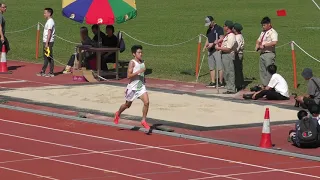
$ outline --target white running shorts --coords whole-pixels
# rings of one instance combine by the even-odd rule
[[[125,93],[125,97],[126,101],[132,102],[133,101],[141,96],[148,91],[146,90],[145,86],[143,86],[142,89],[138,90],[133,90],[129,88],[126,89]]]

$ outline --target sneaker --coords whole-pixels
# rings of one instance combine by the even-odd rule
[[[150,129],[150,127],[144,119],[143,121],[142,119],[141,124],[145,129],[149,131]]]
[[[216,83],[215,82],[211,82],[205,87],[212,87],[212,88],[216,87]]]
[[[45,76],[45,73],[41,71],[42,72],[40,72],[35,75],[40,76]]]
[[[116,112],[115,114],[114,121],[115,124],[118,124],[120,118],[119,113],[120,112]]]
[[[70,68],[69,70],[65,70],[64,69],[63,74],[70,74],[71,72]]]
[[[44,77],[54,77],[54,73],[49,73]]]
[[[225,88],[225,84],[220,82],[219,81],[218,86],[223,88],[224,86]]]

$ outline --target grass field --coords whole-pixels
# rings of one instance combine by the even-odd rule
[[[243,34],[245,38],[246,50],[253,51],[255,42],[261,31],[260,19],[266,15],[272,19],[273,25],[279,34],[279,46],[293,40],[313,56],[320,59],[320,29],[308,29],[304,27],[320,27],[320,11],[311,0],[288,0],[270,0],[267,4],[266,1],[248,0],[241,1],[237,0],[186,0],[182,1],[162,0],[136,0],[138,11],[138,17],[124,24],[115,25],[116,31],[121,30],[142,41],[157,45],[169,45],[179,43],[194,38],[192,42],[177,46],[152,46],[137,42],[124,35],[127,50],[121,54],[121,59],[131,59],[130,46],[134,44],[142,44],[144,48],[144,57],[147,62],[147,66],[153,70],[149,77],[153,77],[186,81],[195,81],[195,76],[180,74],[186,70],[194,70],[196,58],[197,40],[196,36],[201,33],[205,35],[204,19],[205,15],[213,15],[221,26],[226,19],[241,23],[244,27]],[[61,15],[61,0],[36,0],[32,1],[20,0],[5,0],[8,7],[5,17],[7,22],[7,32],[23,29],[40,22],[44,24],[43,8],[51,7],[55,10],[54,15],[57,35],[74,42],[79,42],[79,27],[88,25],[76,23],[66,18]],[[35,49],[36,25],[33,29],[18,33],[8,33],[7,36],[10,41],[12,50],[8,55],[9,59],[21,60],[42,63],[42,58],[35,60]],[[293,77],[290,45],[288,45],[277,49],[277,64],[280,72],[287,80],[293,93]],[[320,75],[318,68],[319,64],[297,49],[297,61],[298,81],[301,85],[297,92],[305,92],[305,81],[300,76],[302,69],[306,67],[312,67],[316,75]],[[246,77],[254,77],[259,80],[258,70],[259,54],[247,51],[245,55],[244,72]],[[57,38],[55,45],[55,57],[58,61],[66,63],[74,49],[74,45]],[[209,79],[207,60],[205,58],[199,81],[207,83]],[[287,9],[287,17],[277,17],[275,12],[279,9]]]

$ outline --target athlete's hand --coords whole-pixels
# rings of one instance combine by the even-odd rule
[[[144,69],[140,69],[139,72],[138,70],[139,74],[145,72],[146,68],[142,68]]]

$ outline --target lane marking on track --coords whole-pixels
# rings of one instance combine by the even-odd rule
[[[7,84],[16,83],[29,82],[25,80],[18,80],[16,81],[0,81],[0,84]]]
[[[5,167],[1,167],[0,165],[0,169],[4,169],[10,171],[16,172],[24,174],[26,174],[38,177],[39,178],[44,178],[54,180],[58,180],[60,179],[51,178],[53,177],[44,176],[37,174],[32,173],[24,171],[22,171],[18,170]]]
[[[1,119],[0,119],[0,121],[26,126],[39,128],[44,129],[71,134],[94,138],[98,139],[102,139],[110,141],[128,144],[136,145],[146,147],[152,147],[155,149],[157,149],[170,152],[192,156],[199,157],[207,159],[212,159],[227,162],[245,165],[248,166],[254,167],[271,170],[274,170],[287,173],[292,174],[303,176],[316,178],[320,179],[320,177],[306,174],[289,171],[263,166],[247,163],[231,160],[209,156],[202,155],[175,150],[153,146],[142,144],[130,142],[126,141],[103,137],[87,134],[70,131],[52,128],[44,126],[37,125],[24,123],[9,120]]]
[[[146,147],[142,148],[120,149],[113,150],[101,151],[97,151],[103,153],[113,152],[117,152],[134,151],[150,149],[154,149],[153,148]],[[94,154],[98,154],[95,152],[87,152],[85,153],[80,153],[68,154],[53,156],[46,156],[44,157],[51,158],[68,157],[74,156],[87,155]],[[0,162],[0,164],[13,163],[17,162],[30,161],[41,159],[43,158],[28,158],[26,159],[12,160],[8,161],[4,161]],[[181,147],[192,146],[204,144],[209,144],[207,143],[194,143],[190,144],[180,144],[176,145],[160,146],[161,147]]]
[[[70,148],[79,150],[83,151],[87,151],[93,153],[100,154],[117,157],[119,158],[128,159],[141,162],[147,163],[154,164],[171,168],[179,169],[192,172],[214,176],[218,176],[218,174],[211,173],[197,170],[188,168],[185,168],[181,166],[176,166],[152,161],[126,156],[101,152],[79,147],[68,145],[56,143],[30,138],[9,134],[4,133],[0,133],[0,135],[12,137],[30,141],[39,142],[45,144],[55,145],[56,146]],[[239,178],[227,177],[226,178],[237,180],[241,180]]]

